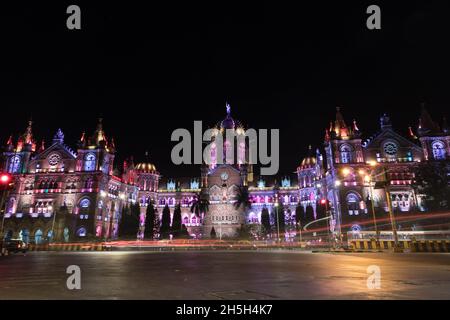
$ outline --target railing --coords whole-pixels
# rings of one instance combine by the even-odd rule
[[[450,240],[450,231],[397,231],[399,241],[405,241],[428,240]],[[359,232],[348,232],[347,235],[349,241],[356,240],[368,240],[377,238],[377,234],[372,231],[361,231]],[[393,233],[392,231],[381,231],[379,234],[379,240],[394,240]]]

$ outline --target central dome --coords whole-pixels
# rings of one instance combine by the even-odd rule
[[[137,172],[144,173],[156,173],[156,168],[154,164],[150,163],[140,163],[136,165],[135,169]]]

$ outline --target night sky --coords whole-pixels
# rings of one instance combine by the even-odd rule
[[[140,161],[147,149],[160,172],[167,177],[199,175],[198,168],[193,166],[176,167],[170,163],[171,133],[175,128],[186,128],[193,132],[193,120],[202,120],[210,126],[224,118],[226,100],[232,105],[232,116],[252,128],[279,128],[281,136],[281,174],[295,171],[309,145],[322,146],[325,128],[334,117],[336,106],[340,106],[348,123],[356,118],[361,129],[368,137],[378,129],[378,117],[385,112],[389,112],[397,129],[405,133],[409,125],[416,125],[421,102],[425,102],[436,121],[445,114],[450,117],[450,62],[448,14],[447,1],[328,1],[313,1],[299,5],[281,5],[276,1],[244,6],[240,2],[220,1],[187,1],[145,6],[141,2],[100,3],[96,6],[78,1],[50,5],[22,3],[13,7],[2,5],[0,21],[1,57],[0,78],[0,104],[2,115],[0,139],[5,142],[11,133],[16,135],[24,130],[29,116],[33,117],[35,137],[49,141],[59,126],[65,132],[67,144],[74,146],[82,131],[93,132],[99,115],[103,117],[106,134],[115,138],[119,161],[132,154]],[[79,4],[82,11],[82,30],[71,31],[66,28],[66,7],[71,4]],[[382,30],[369,31],[366,27],[366,7],[377,3],[382,9]]]

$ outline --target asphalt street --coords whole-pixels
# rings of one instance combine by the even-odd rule
[[[0,257],[0,299],[219,299],[410,299],[450,299],[450,254],[407,254],[373,253],[361,254],[333,253],[316,253],[281,251],[268,252],[204,251],[198,252],[36,252]],[[81,271],[81,290],[68,290],[66,283],[69,276],[66,272],[69,265],[78,265]],[[377,266],[381,272],[381,289],[367,287],[368,271],[369,266]]]

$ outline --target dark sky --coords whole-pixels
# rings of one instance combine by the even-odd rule
[[[154,163],[165,177],[198,174],[197,168],[170,164],[171,134],[176,127],[192,130],[194,120],[201,120],[212,126],[225,116],[225,101],[230,101],[233,117],[253,128],[279,128],[281,133],[281,173],[294,172],[309,144],[321,146],[325,127],[334,116],[336,106],[341,106],[347,121],[357,118],[361,130],[368,136],[378,129],[378,118],[384,112],[391,113],[396,128],[406,133],[407,126],[416,124],[421,102],[425,101],[436,120],[449,113],[450,97],[450,57],[447,1],[313,1],[299,5],[282,5],[277,1],[244,5],[240,2],[220,1],[187,1],[143,6],[142,1],[96,4],[73,1],[51,5],[38,3],[10,7],[2,5],[0,21],[1,56],[0,79],[0,105],[2,112],[1,139],[5,142],[10,133],[22,132],[31,114],[35,123],[35,135],[48,141],[59,126],[65,131],[67,143],[73,146],[83,130],[94,131],[98,115],[103,115],[106,133],[116,139],[119,159],[133,154],[139,160],[148,149]],[[82,31],[69,31],[66,27],[66,9],[69,4],[79,4],[82,11]],[[382,9],[382,30],[371,31],[366,28],[366,7],[377,3]]]

